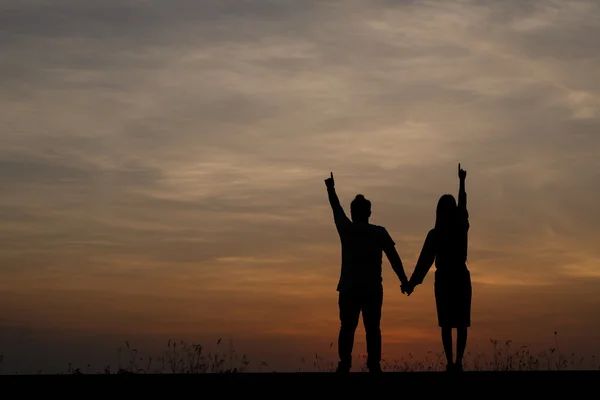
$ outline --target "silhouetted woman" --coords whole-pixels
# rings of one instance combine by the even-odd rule
[[[442,340],[447,360],[447,371],[461,371],[463,356],[465,351],[467,338],[467,330],[470,325],[470,317],[472,290],[470,274],[466,264],[467,256],[469,223],[466,202],[467,198],[465,188],[466,171],[461,169],[458,163],[458,172],[460,183],[458,206],[454,197],[449,194],[444,195],[438,200],[435,228],[429,231],[416,266],[409,283],[409,295],[417,284],[421,284],[435,260],[436,270],[434,284],[438,322],[442,332]],[[457,328],[457,349],[456,362],[453,363],[452,328]]]

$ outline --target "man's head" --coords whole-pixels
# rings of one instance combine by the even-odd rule
[[[351,215],[353,222],[367,222],[371,214],[371,202],[365,198],[363,194],[358,194],[355,198],[351,203]]]

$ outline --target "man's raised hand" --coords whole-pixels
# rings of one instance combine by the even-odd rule
[[[330,177],[326,179],[325,178],[325,183],[327,188],[333,188],[334,186],[334,179],[333,174],[334,173],[330,172]]]

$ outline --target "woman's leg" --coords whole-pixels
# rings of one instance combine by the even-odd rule
[[[442,341],[447,361],[447,369],[451,369],[454,364],[453,359],[453,348],[452,331],[452,327],[442,327]]]
[[[462,362],[465,350],[466,349],[467,335],[468,327],[461,327],[457,329],[457,350],[456,365],[462,370]]]
[[[459,318],[457,330],[457,354],[456,361],[457,369],[462,370],[462,364],[467,342],[468,332],[468,327],[470,327],[471,319],[471,310],[472,288],[471,284],[470,273],[466,269],[464,284],[464,286],[462,290],[460,311],[461,317]]]

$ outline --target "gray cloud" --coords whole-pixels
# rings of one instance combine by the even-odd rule
[[[269,210],[273,214],[285,213],[286,208],[316,207],[321,200],[315,187],[325,171],[333,169],[347,175],[350,188],[382,195],[389,206],[386,216],[399,215],[392,199],[406,195],[405,219],[428,201],[430,210],[441,189],[454,192],[450,173],[443,180],[439,172],[460,160],[472,166],[474,218],[504,214],[507,227],[530,225],[534,216],[539,223],[562,213],[575,220],[590,221],[571,195],[559,201],[563,184],[580,198],[597,198],[590,166],[599,143],[594,133],[597,124],[598,96],[590,66],[599,57],[585,42],[599,29],[593,3],[541,2],[525,7],[518,3],[497,4],[384,2],[379,9],[360,2],[310,4],[251,2],[243,6],[229,2],[182,2],[167,6],[159,2],[48,3],[32,2],[4,5],[3,26],[16,40],[2,45],[14,55],[2,64],[7,92],[3,95],[6,157],[3,180],[24,183],[70,182],[86,187],[89,193],[112,192],[112,201],[143,208],[157,197],[178,198],[196,202],[190,213],[206,210]],[[50,201],[67,201],[71,193],[55,191]],[[94,201],[80,194],[82,209]],[[43,156],[53,161],[45,166],[39,161]],[[581,73],[567,74],[567,66]],[[133,185],[145,193],[134,195]],[[578,175],[579,186],[569,176]]]
[[[597,276],[597,269],[590,260],[597,259],[599,172],[600,85],[596,71],[600,56],[594,41],[600,33],[599,5],[592,1],[473,2],[349,1],[180,1],[5,1],[0,8],[0,87],[0,198],[2,276],[33,280],[34,271],[69,271],[81,265],[88,276],[138,276],[149,271],[162,277],[167,264],[171,273],[200,273],[213,283],[221,267],[241,282],[247,279],[269,280],[272,264],[225,262],[218,260],[286,260],[313,280],[326,261],[333,266],[326,272],[335,280],[338,246],[322,182],[332,170],[336,175],[344,206],[359,192],[373,200],[373,221],[389,228],[410,271],[427,232],[433,224],[435,205],[441,193],[457,193],[456,162],[468,169],[469,206],[472,222],[470,263],[474,279],[484,283],[552,284],[573,277]]]

